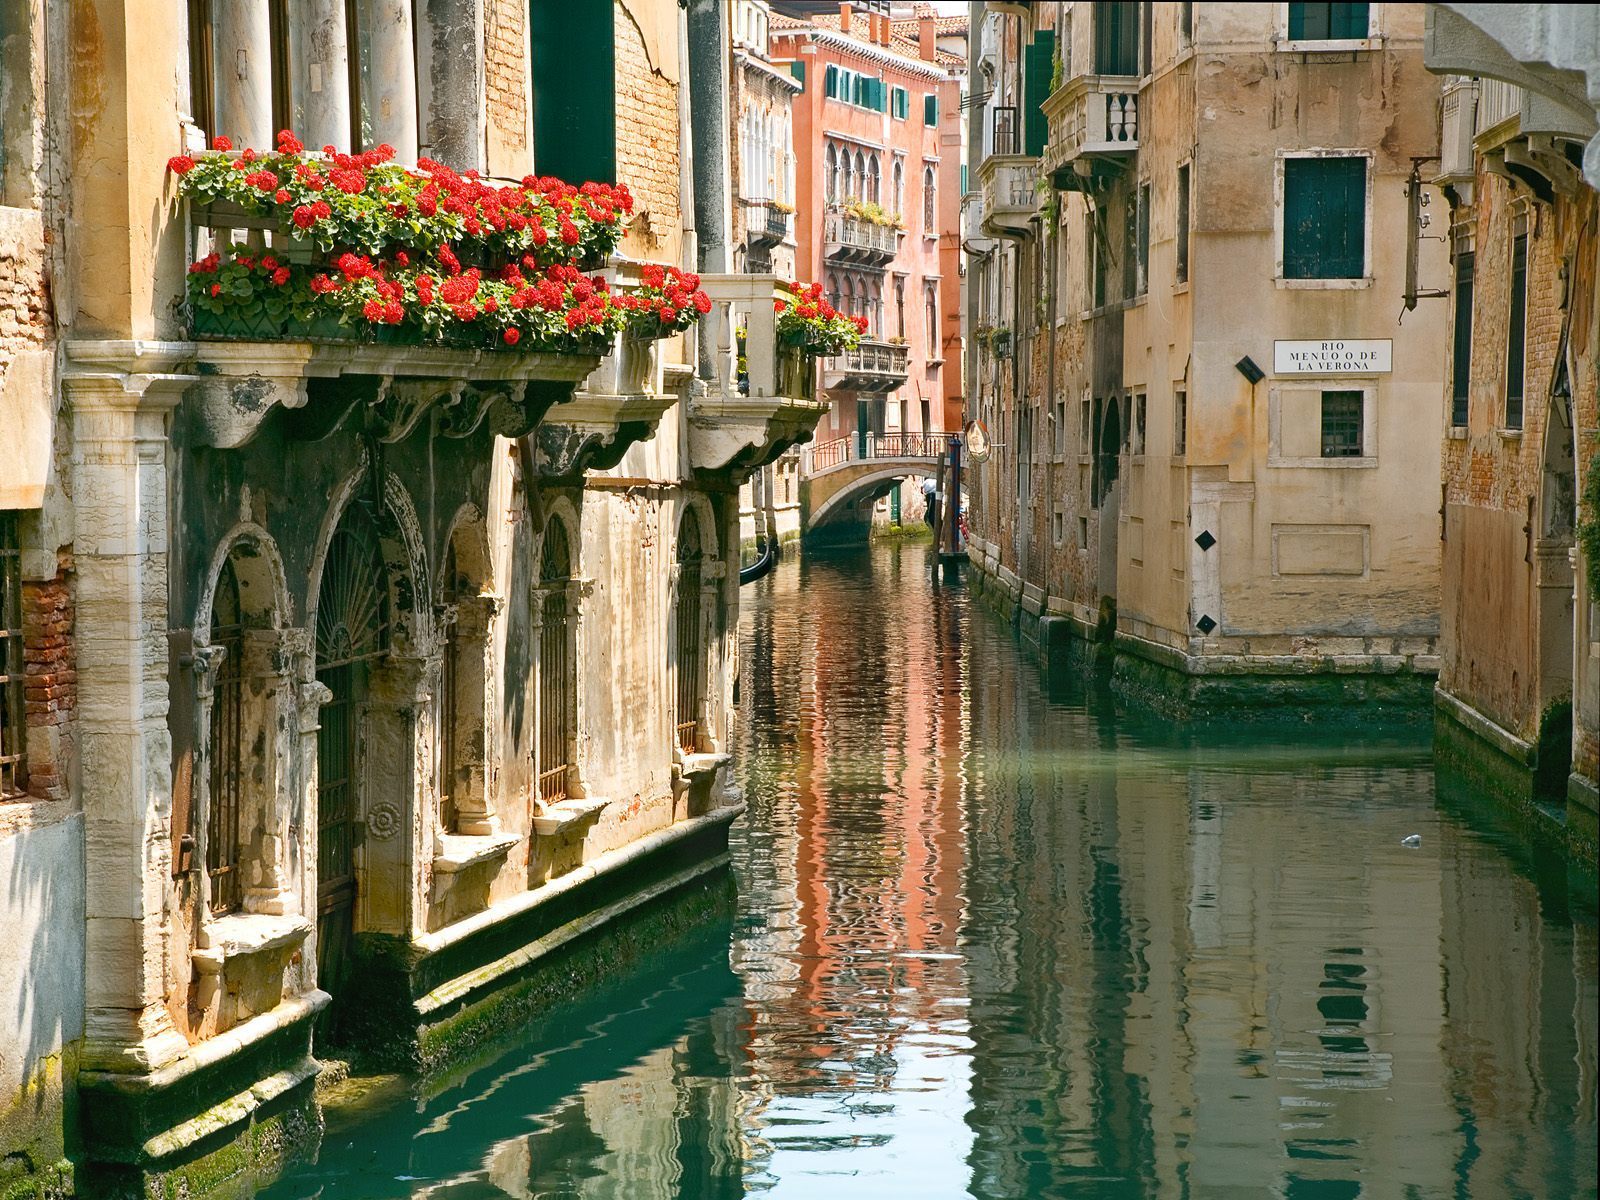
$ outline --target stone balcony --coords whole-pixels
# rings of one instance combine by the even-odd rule
[[[904,384],[909,376],[907,345],[863,338],[857,348],[823,360],[823,384],[825,388],[871,393],[886,393]]]
[[[1061,188],[1080,186],[1076,181],[1092,175],[1098,162],[1119,165],[1138,150],[1138,78],[1128,76],[1078,75],[1054,91],[1041,105],[1051,133],[1043,157],[1044,169]]]
[[[1040,207],[1037,187],[1039,160],[1032,155],[1014,154],[991,154],[982,161],[978,172],[982,206],[981,229],[986,236],[1013,239],[1033,236],[1033,224]]]
[[[881,225],[836,209],[825,214],[823,253],[827,260],[860,266],[884,266],[894,259],[898,252],[901,231],[891,225]]]
[[[760,247],[772,247],[782,244],[789,236],[791,214],[775,207],[769,201],[751,201],[743,210],[744,214],[746,240],[750,245]]]
[[[690,466],[699,474],[725,474],[735,479],[774,460],[795,444],[809,440],[827,405],[816,400],[815,361],[800,347],[780,344],[774,301],[791,299],[775,275],[727,274],[701,276],[701,285],[713,302],[700,328],[711,377],[691,394],[688,418]]]

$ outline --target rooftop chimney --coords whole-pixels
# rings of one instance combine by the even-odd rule
[[[840,32],[847,35],[851,32],[852,3],[848,0],[841,0],[840,7]]]
[[[936,41],[935,37],[936,19],[932,9],[925,5],[917,9],[919,54],[922,59],[930,62],[936,60]]]

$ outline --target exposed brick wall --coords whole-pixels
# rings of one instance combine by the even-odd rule
[[[485,76],[487,117],[490,123],[507,143],[525,146],[528,140],[527,119],[526,28],[527,7],[518,0],[487,0],[485,22]]]
[[[68,787],[66,741],[77,698],[77,679],[73,633],[72,558],[68,551],[59,555],[56,575],[51,580],[27,582],[23,584],[23,631],[26,672],[25,690],[28,733],[28,791],[40,799],[59,799],[66,795]]]
[[[648,257],[660,257],[662,239],[675,239],[681,224],[679,189],[679,123],[676,86],[651,66],[641,32],[625,8],[619,4],[614,6],[615,16],[617,173],[619,182],[628,185],[635,199],[635,213],[648,211],[650,240],[638,249]]]

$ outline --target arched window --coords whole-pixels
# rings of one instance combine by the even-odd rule
[[[930,283],[925,285],[925,323],[927,343],[927,355],[930,359],[942,357],[938,325],[937,286]]]
[[[834,145],[829,143],[825,151],[825,199],[831,203],[837,201],[840,197],[840,186],[838,154]]]
[[[246,762],[250,756],[244,743],[244,612],[233,554],[223,564],[214,590],[210,644],[222,654],[213,682],[209,745],[209,799],[205,838],[205,859],[209,882],[209,907],[214,916],[239,909],[243,896],[241,870],[241,813]]]
[[[880,186],[880,169],[878,156],[874,155],[869,161],[868,168],[867,199],[875,203],[881,203]]]
[[[780,132],[783,167],[783,187],[781,199],[792,204],[794,197],[794,170],[795,162],[792,139],[792,118],[787,109],[782,115]]]
[[[924,171],[923,220],[923,232],[925,236],[934,236],[937,232],[935,174],[933,166],[927,166]]]
[[[704,689],[705,659],[702,626],[701,595],[703,572],[703,548],[699,517],[692,507],[683,513],[677,540],[677,562],[678,570],[675,601],[676,673],[675,736],[678,748],[688,755],[698,749]]]
[[[363,711],[373,670],[389,649],[391,621],[387,568],[376,523],[366,502],[350,502],[328,545],[320,583],[316,621],[316,675],[331,695],[321,710],[317,742],[317,779],[318,983],[325,990],[335,990],[342,982],[351,957],[357,884],[355,865],[356,832],[363,813],[361,757]]]
[[[905,286],[905,279],[897,278],[895,282],[895,288],[897,335],[903,339],[906,337]]]
[[[905,209],[905,192],[904,163],[897,158],[893,164],[892,175],[892,210],[895,216],[903,216]]]
[[[827,275],[826,290],[827,300],[831,306],[842,311],[843,300],[837,275],[831,274]]]
[[[539,799],[548,805],[566,798],[569,790],[575,684],[570,639],[572,614],[569,594],[573,563],[565,522],[551,518],[543,539],[540,568],[540,622],[539,626],[537,776]]]
[[[855,178],[856,182],[853,194],[858,200],[863,198],[867,184],[865,155],[858,149],[854,156]]]
[[[844,149],[841,153],[843,172],[841,199],[853,198],[856,193],[856,176],[850,151]]]

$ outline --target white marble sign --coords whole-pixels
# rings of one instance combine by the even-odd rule
[[[1392,369],[1392,339],[1370,340],[1274,341],[1274,373],[1278,375],[1322,375],[1390,373]]]

